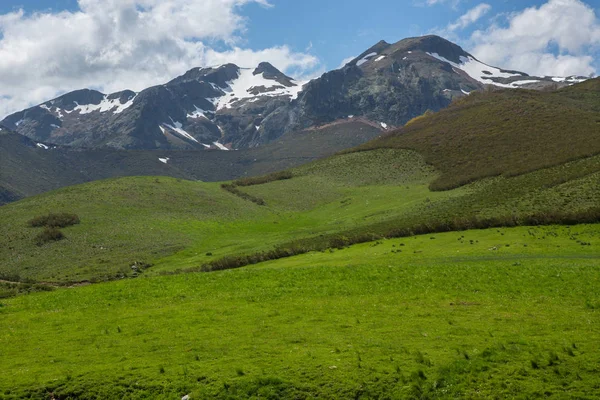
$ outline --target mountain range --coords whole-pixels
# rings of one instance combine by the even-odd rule
[[[331,71],[309,82],[297,82],[265,61],[254,68],[242,68],[233,64],[193,69],[165,84],[148,88],[138,93],[128,90],[109,94],[87,89],[78,90],[6,117],[0,124],[42,144],[56,144],[82,148],[144,149],[218,149],[222,150],[251,148],[271,142],[284,135],[342,119],[361,117],[380,125],[384,130],[399,126],[428,110],[436,111],[449,105],[452,100],[489,85],[506,88],[543,88],[561,86],[577,82],[583,78],[532,77],[522,72],[505,70],[484,64],[455,44],[436,36],[405,39],[392,45],[382,40],[339,69]]]

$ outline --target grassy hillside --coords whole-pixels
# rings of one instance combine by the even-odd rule
[[[6,234],[0,237],[0,276],[8,280],[58,282],[96,281],[139,274],[131,265],[153,265],[143,274],[155,274],[196,268],[224,257],[268,251],[276,247],[294,247],[298,243],[309,249],[336,246],[341,237],[350,243],[425,224],[436,224],[471,218],[525,219],[533,213],[553,216],[561,213],[598,212],[600,186],[599,157],[593,157],[511,178],[497,177],[450,191],[432,192],[427,186],[439,175],[415,152],[403,150],[383,149],[342,155],[291,170],[292,178],[239,188],[245,193],[262,200],[265,205],[258,205],[224,190],[216,183],[193,182],[163,177],[156,178],[144,177],[114,179],[66,188],[20,201],[0,208],[0,214]],[[80,224],[62,229],[66,239],[41,246],[36,245],[35,238],[43,229],[28,227],[28,220],[50,212],[69,212],[79,215]]]
[[[343,207],[356,215],[346,213],[343,219],[331,219],[331,213],[350,189],[341,185],[332,176],[313,175],[291,179],[298,190],[298,196],[289,195],[290,202],[272,197],[268,198],[267,206],[259,206],[221,189],[219,184],[186,181],[163,177],[156,178],[144,177],[113,179],[66,188],[20,201],[0,208],[0,214],[6,234],[0,238],[4,250],[0,252],[0,275],[54,282],[112,278],[129,274],[134,261],[157,264],[153,269],[173,269],[189,266],[226,255],[272,248],[274,244],[320,232],[330,233],[355,224],[353,220],[371,214],[375,207],[384,211],[388,209],[387,201],[394,196],[394,187],[382,186],[368,195],[365,189],[355,188],[374,202],[371,207],[364,207],[363,203],[347,204]],[[401,160],[406,153],[405,169],[392,170],[385,178],[391,182],[412,179],[417,181],[402,190],[409,196],[395,212],[411,207],[427,193],[426,183],[432,172],[411,152],[388,151],[388,156],[373,157],[377,153],[343,157],[370,163],[373,168],[369,170],[356,169],[348,179],[365,182],[384,168],[390,155]],[[50,212],[68,212],[77,214],[82,222],[78,225],[63,229],[66,239],[40,247],[33,242],[40,229],[29,227],[27,221]],[[263,186],[277,189],[279,181]],[[409,179],[403,176],[404,171],[411,171]],[[174,255],[162,261],[165,255]],[[309,196],[312,202],[304,202]]]
[[[360,399],[477,398],[595,398],[600,387],[597,359],[600,336],[599,258],[600,232],[598,225],[569,227],[519,228],[439,234],[369,243],[334,252],[314,253],[233,271],[135,279],[4,299],[0,308],[0,399],[42,398],[73,399],[178,399],[187,394],[193,399],[296,398]]]
[[[367,143],[357,149],[362,150],[381,148],[403,148],[412,149],[424,155],[426,162],[431,164],[442,173],[430,186],[435,190],[447,190],[482,178],[502,175],[513,176],[561,164],[600,153],[600,77],[577,85],[553,92],[545,92],[521,90],[509,90],[482,93],[476,92],[452,104],[449,108],[410,123],[405,127],[380,139]]]

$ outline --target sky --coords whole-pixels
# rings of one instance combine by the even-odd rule
[[[253,67],[262,61],[268,61],[286,73],[300,80],[310,79],[342,65],[382,39],[392,43],[407,37],[436,34],[453,41],[485,63],[507,69],[513,69],[541,76],[548,75],[559,76],[600,74],[600,0],[302,0],[1,0],[0,5],[0,118],[19,110],[45,101],[72,90],[87,87],[108,93],[126,89],[138,91],[150,86],[166,82],[192,68],[232,62],[244,67]]]

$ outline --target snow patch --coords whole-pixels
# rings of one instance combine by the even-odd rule
[[[210,113],[212,111],[207,111],[199,108],[195,105],[194,104],[195,110],[191,114],[187,114],[187,118],[195,119],[199,118],[203,118],[208,119],[208,117],[206,115],[206,113]]]
[[[212,143],[218,148],[218,149],[228,151],[226,150],[230,150],[222,144],[217,141]]]
[[[47,150],[49,149],[49,147],[41,143],[36,143],[36,145],[39,149],[40,148]]]
[[[489,84],[501,87],[505,87],[512,88],[516,86],[513,84],[504,84],[495,82],[489,78],[508,78],[523,75],[512,73],[504,72],[497,68],[483,63],[471,57],[460,56],[460,63],[453,62],[441,56],[437,53],[427,53],[428,55],[441,61],[449,64],[453,67],[463,71],[472,78],[477,81],[484,84]]]
[[[45,104],[43,104],[39,106],[41,108],[51,112],[51,108]]]
[[[256,125],[255,127],[256,131],[259,131],[260,127],[260,125]]]
[[[387,57],[384,55],[382,55],[378,57],[373,61],[377,62],[382,60]]]
[[[571,77],[551,77],[552,81],[557,82],[573,84],[576,83],[580,83],[585,81],[588,79],[583,79],[573,76],[569,76]]]
[[[461,92],[466,95],[469,95],[471,92],[466,91],[462,89],[461,88]]]
[[[159,161],[165,164],[167,164],[170,159],[171,158],[158,158]]]
[[[75,101],[76,106],[74,110],[79,111],[80,114],[88,114],[93,112],[98,111],[102,113],[112,110],[115,115],[121,113],[132,105],[134,100],[138,95],[133,96],[130,100],[125,103],[121,103],[120,99],[117,98],[109,100],[107,95],[105,95],[103,100],[98,104],[91,104],[81,105]]]
[[[362,65],[368,61],[373,57],[377,55],[377,54],[375,51],[364,56],[363,58],[356,62],[357,67]]]
[[[51,124],[50,126],[56,129],[58,129],[61,127],[55,124]]]
[[[173,131],[188,139],[193,141],[199,143],[195,138],[184,130],[182,128],[182,123],[175,121],[170,117],[172,124],[173,125],[164,123],[164,125]]]
[[[348,118],[352,118],[355,116],[353,115],[348,115]]]
[[[541,81],[537,80],[520,80],[522,81],[517,81],[512,83],[512,85],[519,86],[534,83],[538,83]]]
[[[24,119],[20,119],[22,120],[17,121],[15,124],[17,127],[23,123],[24,121]]]
[[[386,123],[382,122],[380,122],[380,125],[385,129],[389,128],[388,127],[388,125]]]
[[[286,87],[276,81],[264,78],[264,73],[253,75],[254,69],[246,68],[240,68],[238,77],[228,82],[226,88],[218,88],[225,94],[219,98],[210,99],[218,110],[225,108],[230,108],[234,102],[244,99],[251,99],[251,101],[256,101],[261,97],[290,96],[290,101],[297,98],[303,86],[302,82],[291,81],[296,86]],[[258,88],[263,86],[266,91],[262,93],[254,94],[249,92],[254,88]]]
[[[407,57],[403,57],[403,60],[407,60]]]

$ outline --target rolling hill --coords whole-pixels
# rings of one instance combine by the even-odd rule
[[[417,151],[424,155],[427,162],[436,167],[442,174],[432,185],[433,189],[442,190],[459,186],[482,178],[501,175],[512,176],[590,156],[600,154],[600,78],[595,79],[556,91],[549,92],[514,90],[475,93],[454,103],[449,108],[428,116],[416,119],[399,130],[392,132],[381,139],[360,146],[357,150],[380,148],[405,148]]]
[[[459,101],[446,110],[418,120],[401,129],[351,151],[291,169],[285,179],[279,180],[276,175],[264,179],[233,182],[233,186],[163,178],[141,177],[102,181],[62,189],[2,207],[0,213],[7,229],[0,266],[0,274],[38,281],[64,282],[105,279],[131,275],[131,264],[137,261],[155,265],[147,273],[157,273],[247,264],[266,257],[263,253],[276,249],[283,255],[322,249],[383,237],[476,227],[548,223],[594,222],[598,220],[600,156],[597,151],[598,79],[555,92],[505,91],[478,94]],[[67,240],[40,247],[34,245],[35,229],[27,227],[27,221],[35,216],[53,212],[75,212],[83,220],[80,225],[66,229]],[[176,156],[165,165],[180,168]],[[451,182],[442,188],[451,190],[439,191],[441,182]]]

